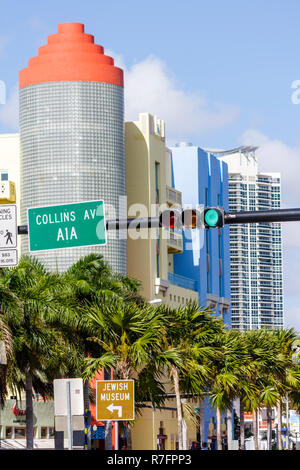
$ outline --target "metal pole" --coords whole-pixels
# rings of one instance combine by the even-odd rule
[[[119,438],[118,425],[118,421],[115,421],[115,450],[119,450]]]
[[[300,221],[300,208],[296,208],[292,209],[277,209],[273,210],[251,211],[242,211],[234,213],[224,213],[224,223],[227,224],[259,223],[262,222],[270,223],[275,222]]]
[[[68,450],[72,450],[73,443],[72,426],[72,422],[71,403],[71,385],[70,381],[67,381],[66,383],[67,403],[67,412],[68,432]]]
[[[275,222],[300,221],[300,208],[293,208],[289,209],[275,209],[263,211],[244,211],[228,213],[224,213],[224,224],[235,224],[258,223],[264,222],[268,223]],[[115,230],[145,228],[157,228],[163,226],[164,222],[158,217],[150,217],[148,218],[134,218],[110,220],[106,221],[106,230]],[[28,225],[18,226],[18,234],[21,235],[28,234]],[[184,229],[184,221],[182,227]],[[166,222],[166,226],[168,226],[167,221]]]
[[[183,443],[183,450],[187,450],[187,427],[186,422],[184,417],[183,415],[182,425]],[[184,403],[188,400],[184,398],[182,400],[183,404]]]

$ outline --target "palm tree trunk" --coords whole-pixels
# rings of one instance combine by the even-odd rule
[[[106,421],[105,424],[105,450],[112,450],[113,446],[112,445],[112,421]],[[111,369],[104,369],[104,380],[111,380],[112,376],[111,375]]]
[[[27,450],[32,450],[33,448],[33,402],[32,381],[32,377],[30,373],[26,373],[26,386],[25,390],[26,394],[26,446]]]
[[[277,406],[278,426],[277,436],[278,444],[278,450],[283,450],[282,439],[282,403],[280,399],[279,398]]]
[[[172,366],[171,369],[171,375],[173,379],[176,399],[177,414],[178,426],[178,432],[179,450],[183,450],[183,434],[182,430],[183,418],[181,400],[180,396],[179,379],[178,369],[174,366]]]
[[[105,421],[105,450],[112,450],[112,421]]]
[[[127,425],[127,448],[128,450],[132,450],[132,429],[130,425]]]
[[[233,431],[232,412],[232,405],[231,407],[227,409],[227,446],[228,450],[232,450],[232,437]]]
[[[217,450],[222,450],[222,423],[221,410],[218,408],[216,408],[216,413],[217,431]]]
[[[201,448],[202,450],[203,442],[205,442],[205,403],[204,399],[200,399],[199,402],[199,408],[200,422],[199,427],[200,425],[200,440]]]
[[[244,405],[241,399],[240,400],[240,450],[245,450],[245,433],[244,416]]]
[[[267,407],[267,434],[268,450],[272,450],[272,409],[271,407]]]
[[[254,409],[253,412],[253,425],[254,443],[254,448],[255,450],[259,450],[258,445],[258,416],[257,409]]]

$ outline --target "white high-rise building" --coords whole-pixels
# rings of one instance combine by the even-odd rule
[[[283,327],[284,322],[283,303],[282,241],[281,228],[281,223],[260,223],[256,224],[244,224],[230,225],[231,281],[232,328],[241,330],[267,328],[271,329]],[[228,164],[229,178],[229,212],[237,211],[268,210],[280,207],[281,194],[280,173],[259,173],[256,153],[257,147],[241,147],[228,151],[214,151],[215,155]]]

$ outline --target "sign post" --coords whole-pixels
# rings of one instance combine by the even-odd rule
[[[1,203],[0,208],[0,267],[6,267],[15,266],[18,264],[17,245],[17,235],[18,231],[17,224],[17,208],[15,204],[7,205],[2,205]]]
[[[83,387],[83,382],[82,378],[69,378],[67,379],[55,379],[53,383],[54,389],[54,405],[55,427],[55,431],[61,431],[68,432],[68,449],[72,451],[73,443],[73,430],[84,430],[84,410]]]
[[[118,450],[118,421],[127,421],[135,419],[134,400],[134,380],[100,380],[96,382],[96,417],[97,421],[104,421],[111,420],[115,422],[115,450]]]
[[[29,247],[31,252],[46,250],[68,248],[85,246],[106,245],[106,229],[104,209],[104,204],[102,200],[100,201],[90,201],[71,204],[65,204],[53,206],[48,206],[28,209],[28,221]]]
[[[67,408],[67,412],[68,432],[68,449],[72,451],[73,445],[73,437],[72,422],[72,418],[71,399],[71,386],[70,381],[66,381],[66,390]]]

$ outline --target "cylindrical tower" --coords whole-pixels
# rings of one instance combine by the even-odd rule
[[[20,132],[21,154],[21,224],[27,224],[27,208],[34,207],[103,199],[110,212],[107,217],[114,217],[118,214],[120,197],[125,195],[124,118],[123,71],[115,66],[112,58],[105,55],[102,47],[94,43],[94,36],[84,33],[84,25],[76,23],[58,24],[58,33],[48,37],[48,44],[39,48],[39,55],[29,60],[28,67],[20,71]],[[63,271],[82,256],[92,252],[100,252],[116,272],[126,273],[126,240],[121,240],[113,233],[104,247],[71,248],[60,250],[38,252],[34,254],[51,269]],[[22,253],[28,253],[28,237],[22,235]]]

